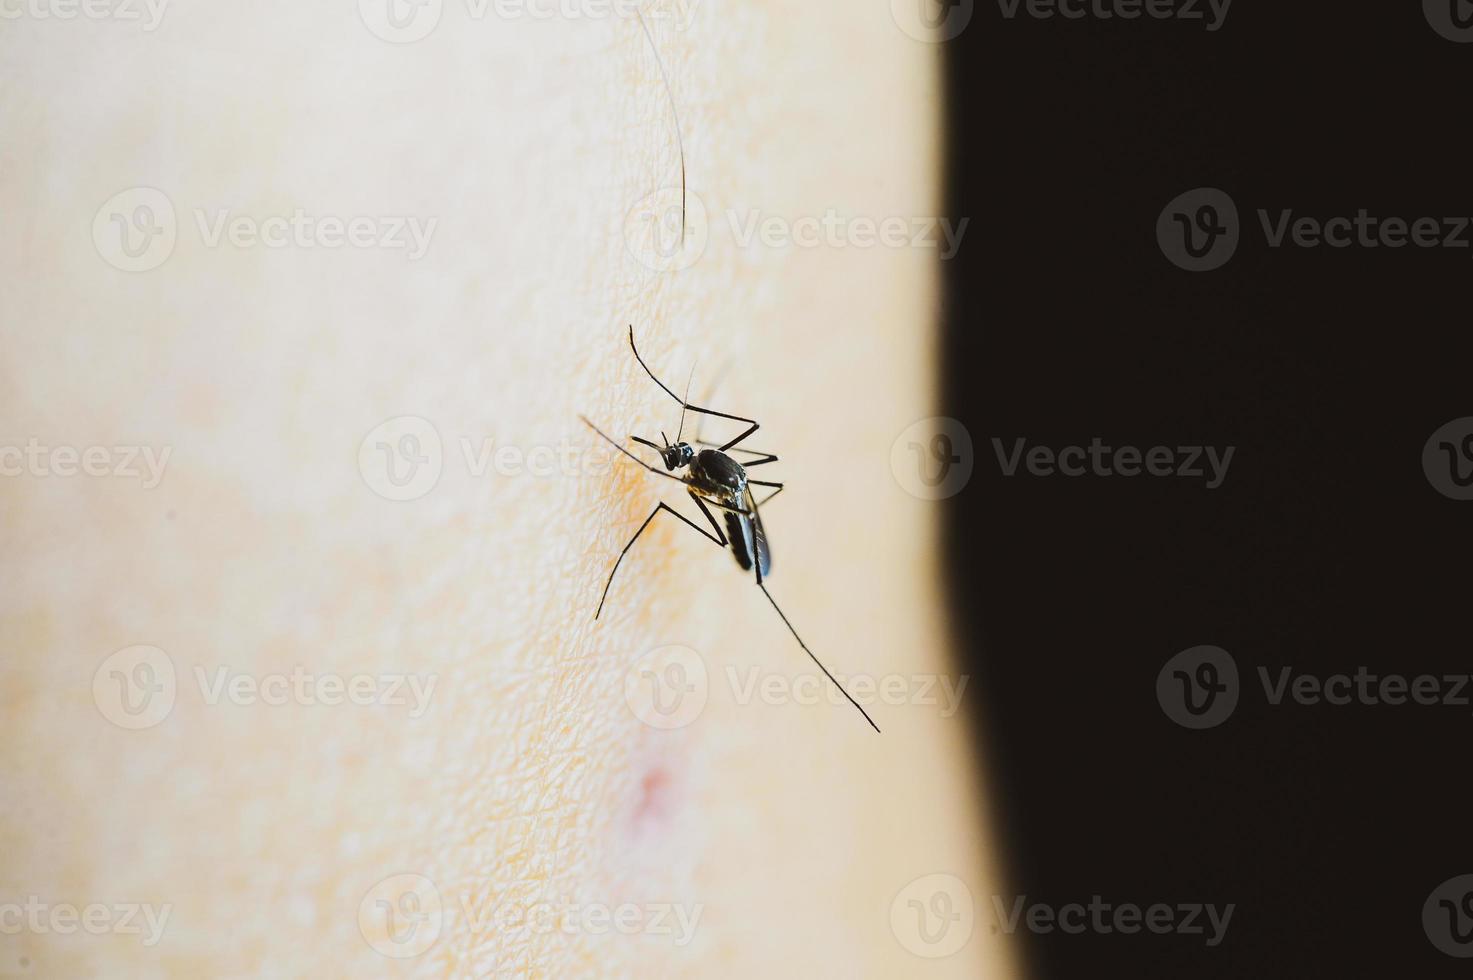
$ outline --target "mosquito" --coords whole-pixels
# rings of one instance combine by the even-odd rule
[[[635,435],[629,438],[658,452],[664,467],[662,471],[634,454],[583,416],[582,420],[615,448],[648,471],[684,484],[687,492],[708,521],[714,534],[662,501],[658,503],[620,553],[608,577],[594,617],[597,621],[620,563],[656,516],[665,510],[725,550],[729,546],[740,569],[755,573],[755,582],[803,650],[878,733],[878,725],[806,645],[763,583],[771,569],[771,552],[752,486],[770,489],[761,503],[770,502],[784,487],[783,483],[749,478],[746,470],[779,460],[776,455],[744,448],[740,444],[760,428],[755,420],[692,405],[659,380],[636,349],[632,324],[629,329],[630,349],[647,375],[667,394],[681,404],[680,424],[673,444],[661,431],[661,445]],[[719,445],[694,438],[689,442],[681,441],[687,411],[747,424],[747,428],[730,441]],[[712,513],[713,507],[723,513],[725,532]],[[759,457],[738,463],[729,453]]]

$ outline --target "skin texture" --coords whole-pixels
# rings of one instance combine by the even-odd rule
[[[216,4],[179,0],[152,32],[128,23],[23,16],[0,24],[0,214],[3,444],[168,450],[161,479],[26,472],[0,478],[0,713],[0,902],[168,906],[162,937],[31,928],[0,934],[0,972],[58,976],[1012,976],[1006,946],[986,928],[996,884],[965,719],[915,697],[867,701],[882,736],[832,692],[731,557],[663,513],[624,561],[600,620],[591,617],[613,559],[659,498],[701,520],[678,486],[611,457],[578,414],[618,435],[674,433],[680,412],[628,355],[628,324],[663,380],[705,405],[762,420],[748,444],[783,456],[751,475],[789,484],[763,514],[774,543],[773,594],[816,653],[840,676],[952,676],[940,589],[935,506],[908,493],[889,468],[890,446],[912,421],[933,414],[938,252],[908,247],[740,247],[732,223],[763,216],[936,214],[938,50],[902,34],[883,5],[697,3],[685,29],[651,20],[684,132],[696,260],[681,270],[650,268],[630,249],[625,217],[644,196],[680,183],[671,103],[648,40],[630,17],[517,19],[446,3],[435,31],[413,44],[384,42],[343,4]],[[299,209],[316,216],[436,219],[424,257],[389,248],[210,244],[219,211],[260,220]],[[112,196],[140,185],[164,191],[176,212],[174,251],[153,269],[121,271],[88,231]],[[909,881],[942,872],[966,882],[978,920],[959,952],[934,960],[912,953],[890,913]],[[705,707],[681,728],[654,728],[634,709],[647,653],[671,644],[692,649],[708,680]],[[386,500],[376,426],[400,415],[426,420],[440,439],[438,482],[415,500]],[[137,644],[163,651],[177,683],[171,710],[147,728],[120,727],[109,656]],[[328,687],[272,704],[216,685],[296,672],[344,679],[405,674],[429,693],[417,707],[408,685],[371,704],[332,703]],[[431,944],[414,958],[386,957],[383,906],[414,912],[383,879],[414,874]],[[568,911],[628,904],[643,917],[631,936]],[[754,676],[819,697],[742,696]]]

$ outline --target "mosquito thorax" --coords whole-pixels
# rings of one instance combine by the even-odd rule
[[[744,468],[729,456],[719,450],[707,449],[699,452],[691,465],[691,472],[698,482],[710,488],[717,488],[725,494],[739,494],[745,489],[747,482]]]

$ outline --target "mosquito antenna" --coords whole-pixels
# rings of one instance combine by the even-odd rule
[[[878,734],[881,730],[865,710],[844,688],[840,683],[818,659],[806,645],[768,591],[765,585],[760,580],[757,584],[789,630],[802,648],[835,686],[843,693],[845,697],[865,718]]]
[[[636,456],[626,448],[605,433],[584,416],[579,415],[580,419],[617,450],[634,461],[646,470],[661,476],[685,483],[686,481],[675,475],[658,469]],[[656,449],[647,441],[632,437],[639,441]]]
[[[635,441],[658,451],[659,451],[663,448],[655,444],[652,441],[644,439],[638,436],[631,435],[630,438]],[[668,442],[666,447],[668,449]]]
[[[678,113],[670,81],[652,34],[638,6],[635,6],[635,13],[639,23],[647,39],[655,58],[669,99],[679,152],[681,183],[681,215],[680,244],[683,249],[685,241],[686,223],[686,170],[683,140]]]
[[[683,430],[683,425],[688,404],[690,390],[696,365],[693,363],[682,402],[682,408],[677,436],[677,443],[680,441]]]

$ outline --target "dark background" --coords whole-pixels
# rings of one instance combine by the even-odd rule
[[[1473,78],[1473,48],[1438,37],[1416,3],[1359,6],[1236,2],[1215,34],[1200,21],[1004,19],[995,0],[979,0],[967,29],[946,45],[950,87],[950,213],[971,218],[959,256],[947,265],[946,411],[971,431],[977,468],[965,490],[945,503],[957,609],[976,693],[994,818],[1008,862],[1006,893],[1039,902],[1237,903],[1224,943],[1208,949],[1202,936],[1020,934],[1024,962],[1032,977],[1467,977],[1473,963],[1440,954],[1422,932],[1421,906],[1439,882],[1473,870],[1473,830],[1468,819],[1473,707],[1268,704],[1256,669],[1417,674],[1473,671],[1467,573],[1473,505],[1440,496],[1421,471],[1423,443],[1446,421],[1473,414],[1468,305],[1473,249],[1268,248],[1255,209],[1328,218],[1365,208],[1384,217],[1473,216],[1467,98]],[[1096,435],[1111,445],[1237,446],[1225,484],[1209,492],[1200,479],[1002,476],[991,442],[1086,446]],[[1155,239],[1155,220],[1170,199],[1200,185],[1223,188],[1238,206],[1243,237],[1233,258],[1216,272],[1188,273],[1167,262]],[[1220,727],[1193,732],[1170,721],[1155,698],[1156,676],[1171,655],[1200,644],[1220,645],[1236,658],[1243,693],[1235,713]],[[977,895],[980,922],[991,921],[991,897]]]

